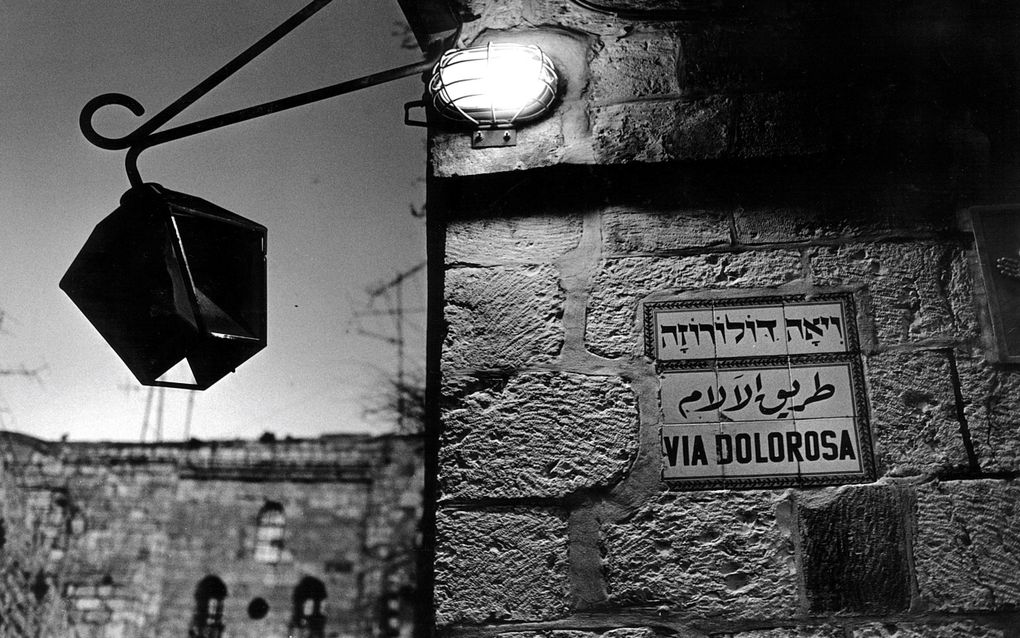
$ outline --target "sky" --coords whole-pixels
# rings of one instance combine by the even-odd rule
[[[105,92],[128,93],[147,108],[141,119],[118,107],[105,107],[93,120],[100,133],[120,137],[157,112],[302,7],[305,0],[5,0],[0,9],[0,372],[0,425],[46,439],[138,441],[147,422],[146,440],[154,440],[159,392],[146,412],[148,394],[57,284],[96,224],[113,211],[127,187],[123,152],[91,147],[78,130],[78,112],[90,98]],[[424,262],[424,221],[409,212],[424,201],[425,145],[423,129],[403,125],[403,103],[421,98],[423,85],[417,76],[148,149],[138,163],[143,180],[203,198],[268,227],[268,347],[205,392],[194,393],[189,436],[202,439],[255,438],[268,431],[278,436],[311,437],[333,432],[384,432],[392,425],[364,414],[397,366],[394,346],[360,333],[355,314],[369,308],[369,290]],[[401,47],[403,19],[395,0],[337,0],[166,125],[165,128],[420,60],[420,51]],[[166,389],[161,413],[163,441],[185,437],[189,391]],[[408,366],[421,369],[424,356],[424,314],[408,315]],[[403,289],[406,308],[424,307],[424,279],[419,272]],[[361,320],[362,328],[392,336],[392,318],[384,315]],[[381,296],[374,307],[388,307]]]

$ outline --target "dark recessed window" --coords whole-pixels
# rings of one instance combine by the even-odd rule
[[[308,638],[323,638],[326,618],[322,608],[322,601],[327,597],[325,585],[317,578],[306,576],[296,586],[293,593],[293,608],[290,626],[291,630],[302,629]]]
[[[189,638],[221,638],[224,628],[222,620],[224,599],[227,595],[227,588],[221,579],[214,575],[207,575],[197,585],[194,596],[195,600],[195,611],[189,631]]]

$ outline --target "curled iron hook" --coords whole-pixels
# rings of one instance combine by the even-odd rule
[[[108,150],[118,150],[130,147],[138,137],[138,130],[118,138],[104,136],[97,132],[92,122],[94,116],[97,111],[108,105],[122,106],[128,109],[138,118],[145,113],[144,107],[135,99],[127,95],[119,93],[106,93],[90,99],[82,109],[79,118],[79,126],[85,138],[95,146]]]

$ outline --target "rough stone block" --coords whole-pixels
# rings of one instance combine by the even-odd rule
[[[447,224],[445,260],[447,264],[495,265],[508,264],[532,264],[549,263],[576,247],[579,243],[582,229],[582,218],[577,215],[542,215],[530,217],[509,217],[457,220]]]
[[[555,630],[520,632],[506,632],[497,634],[497,638],[653,638],[657,635],[653,629],[645,627],[626,627],[600,632],[577,630]]]
[[[842,629],[828,625],[822,625],[814,627],[795,627],[751,630],[738,632],[732,634],[714,635],[710,638],[756,638],[845,638]]]
[[[626,38],[603,39],[603,48],[597,52],[591,63],[592,79],[591,98],[595,104],[603,105],[659,96],[671,95],[675,97],[679,93],[678,72],[680,42],[674,35],[657,31],[636,31]]]
[[[604,526],[605,572],[610,603],[625,605],[666,605],[689,617],[731,619],[757,619],[790,617],[795,613],[797,605],[797,581],[791,528],[792,506],[777,492],[730,492],[666,493],[658,495],[625,521]]]
[[[911,506],[908,493],[889,485],[871,485],[806,493],[797,501],[799,526],[801,538],[801,561],[809,612],[820,615],[837,612],[874,613],[892,613],[905,611],[910,605],[910,571],[907,547],[907,521]]]
[[[889,352],[867,358],[866,374],[868,379],[872,411],[872,432],[879,474],[899,475],[936,474],[947,470],[967,468],[969,461],[956,412],[956,403],[949,362],[945,353],[925,351]]]
[[[940,623],[924,623],[902,622],[873,623],[853,629],[852,638],[1005,638],[1002,630],[990,627],[970,620],[956,622]]]
[[[946,218],[915,215],[904,215],[902,209],[889,212],[874,210],[845,210],[841,206],[824,204],[816,207],[780,205],[739,208],[734,213],[737,242],[743,244],[760,244],[807,241],[817,239],[828,239],[858,237],[863,235],[889,233],[920,235],[930,234],[948,229]]]
[[[982,469],[988,471],[1020,471],[1020,374],[1014,369],[988,364],[977,354],[970,355],[958,353],[957,360],[964,402],[964,413],[978,462]]]
[[[928,242],[886,242],[882,243],[856,243],[833,247],[818,247],[809,252],[812,281],[817,285],[863,284],[867,286],[870,309],[878,343],[884,346],[933,339],[967,340],[977,337],[977,323],[973,308],[971,279],[963,250],[954,245]]]
[[[562,321],[564,295],[559,287],[555,269],[548,266],[522,267],[461,268],[448,270],[446,274],[445,317],[448,327],[443,350],[443,369],[488,369],[524,366],[552,361],[562,348],[564,336]]]
[[[554,115],[519,129],[517,133],[517,145],[513,146],[482,149],[472,149],[470,134],[465,132],[436,132],[430,136],[429,149],[429,163],[437,177],[452,177],[488,174],[514,170],[530,169],[556,165],[564,161],[563,119]]]
[[[809,28],[787,24],[769,23],[769,16],[748,17],[754,14],[777,9],[780,3],[763,2],[747,6],[741,14],[747,22],[711,21],[688,25],[681,37],[683,45],[683,57],[680,73],[683,93],[745,93],[771,87],[802,86],[831,77],[834,50],[824,30],[819,29],[817,21]]]
[[[636,400],[628,385],[620,378],[549,372],[523,374],[506,381],[462,381],[457,396],[452,397],[443,413],[444,429],[440,454],[440,483],[443,496],[455,498],[514,497],[561,497],[581,488],[609,485],[625,473],[636,453],[638,420]]]
[[[729,212],[714,210],[673,211],[625,210],[614,209],[603,212],[602,221],[605,252],[611,254],[645,253],[696,248],[730,243]]]
[[[798,156],[818,154],[829,150],[829,140],[833,133],[829,119],[830,107],[821,96],[813,93],[799,92],[778,92],[745,95],[739,103],[734,125],[734,139],[728,154],[741,158]]]
[[[537,621],[561,617],[567,613],[569,596],[567,524],[565,516],[549,511],[458,511],[441,509],[437,518],[437,550],[435,562],[435,593],[434,602],[437,626],[442,627],[457,623],[481,623],[501,621]]]
[[[595,164],[611,164],[634,162],[654,162],[679,160],[716,159],[726,152],[730,123],[731,98],[713,96],[707,98],[689,101],[663,101],[631,102],[593,108],[591,125],[594,142]]]
[[[1020,487],[1005,481],[987,479],[926,484],[917,489],[916,531],[914,545],[915,568],[920,595],[932,609],[940,611],[993,611],[1015,609],[1020,602],[1020,514],[1017,505],[1020,501]]]
[[[777,286],[801,277],[801,260],[799,251],[777,250],[710,254],[688,257],[624,258],[605,261],[592,279],[587,315],[586,344],[591,352],[608,358],[641,353],[643,341],[637,331],[638,301],[652,292],[679,289],[703,289],[708,293],[713,288]]]

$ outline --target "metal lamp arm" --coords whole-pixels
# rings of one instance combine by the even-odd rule
[[[96,112],[105,106],[114,105],[128,108],[136,117],[144,114],[145,108],[132,97],[119,93],[106,93],[93,98],[81,109],[79,125],[85,138],[94,145],[107,150],[127,149],[126,168],[129,181],[132,186],[142,185],[142,180],[137,168],[137,159],[141,152],[150,147],[255,118],[329,98],[427,71],[432,67],[442,54],[444,47],[440,46],[423,61],[372,74],[355,79],[201,120],[162,131],[157,130],[333,0],[314,0],[272,31],[130,133],[121,137],[110,137],[99,134],[93,125],[93,119]]]

